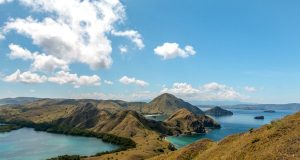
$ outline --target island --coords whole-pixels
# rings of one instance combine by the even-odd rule
[[[268,113],[275,113],[275,111],[273,110],[266,110],[263,112]]]
[[[264,119],[264,116],[255,116],[254,119]]]
[[[229,116],[233,115],[233,112],[229,111],[217,106],[217,107],[212,108],[206,111],[205,110],[205,114],[218,117],[221,116]]]

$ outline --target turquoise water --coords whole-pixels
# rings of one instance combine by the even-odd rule
[[[192,143],[200,139],[204,138],[208,138],[212,140],[217,141],[222,139],[226,136],[237,133],[239,133],[247,131],[251,128],[257,128],[265,124],[269,124],[272,120],[276,120],[281,118],[285,116],[296,112],[297,111],[287,110],[278,110],[277,109],[275,113],[265,113],[261,110],[248,110],[234,109],[229,110],[235,114],[233,116],[219,117],[211,117],[213,118],[221,124],[221,129],[212,130],[206,134],[200,134],[185,136],[170,136],[165,138],[176,146],[176,148],[180,148],[184,146]],[[263,120],[258,120],[254,119],[255,116],[259,116],[262,115],[266,118]]]
[[[106,151],[110,151],[118,148],[118,146],[104,142],[100,139],[85,137],[71,136],[65,135],[55,134],[44,132],[37,132],[32,129],[28,128],[24,128],[6,133],[0,133],[0,160],[44,160],[53,157],[66,154],[73,155],[92,155],[101,152]]]

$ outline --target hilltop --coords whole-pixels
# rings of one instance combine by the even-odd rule
[[[237,159],[254,160],[252,159],[260,160],[271,159],[269,160],[282,159],[289,159],[293,160],[300,159],[300,148],[299,150],[300,142],[300,112],[289,116],[287,116],[281,120],[275,121],[270,124],[266,125],[254,130],[251,130],[248,132],[229,136],[218,142],[214,142],[206,139],[198,141],[183,148],[179,150],[155,157],[151,158],[151,160],[184,160],[188,159],[203,160],[209,159],[213,160],[224,159],[224,160]]]

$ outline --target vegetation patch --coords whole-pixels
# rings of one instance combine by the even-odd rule
[[[80,160],[81,157],[78,155],[62,155],[64,156],[60,156],[52,158],[46,159],[49,160]]]
[[[254,138],[251,142],[252,144],[257,142],[261,140],[258,138]]]
[[[21,126],[10,124],[6,125],[0,125],[0,133],[7,132],[8,132],[22,128]]]

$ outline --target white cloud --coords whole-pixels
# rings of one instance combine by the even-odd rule
[[[127,46],[119,46],[120,53],[123,54],[127,53],[128,51],[128,50]]]
[[[130,39],[139,49],[143,49],[145,46],[143,42],[142,37],[137,31],[133,30],[118,31],[112,30],[112,32],[111,33],[116,36],[126,37]]]
[[[47,81],[47,77],[45,76],[41,76],[35,73],[33,73],[29,71],[21,73],[21,71],[19,70],[15,71],[17,72],[12,73],[12,74],[5,77],[4,76],[4,81],[9,82],[20,82],[29,84],[38,83],[42,83],[46,81]]]
[[[256,88],[248,86],[245,86],[244,89],[245,91],[250,92],[252,93],[257,91]]]
[[[190,100],[239,100],[245,98],[242,95],[231,87],[229,87],[223,84],[215,83],[217,82],[214,82],[206,84],[198,88],[196,88],[192,87],[192,85],[185,83],[174,83],[172,87],[170,88],[164,87],[161,91],[161,93],[170,93],[183,98]]]
[[[104,80],[104,83],[109,85],[113,85],[114,83],[113,82],[108,80]]]
[[[139,80],[133,77],[130,77],[124,76],[118,80],[120,81],[120,82],[127,85],[131,84],[135,84],[141,87],[143,87],[149,85],[149,83],[142,80]]]
[[[81,86],[98,86],[102,83],[100,83],[101,79],[100,77],[96,75],[88,76],[82,75],[84,76],[79,76],[76,74],[72,74],[68,72],[64,71],[60,71],[58,72],[53,76],[47,77],[44,75],[39,75],[30,71],[25,72],[21,73],[21,72],[22,71],[18,70],[17,71],[13,73],[10,75],[4,77],[3,80],[7,82],[19,82],[31,84],[36,83],[43,83],[48,81],[49,82],[60,84],[70,84],[74,85],[75,88],[79,88]]]
[[[34,57],[32,53],[28,50],[23,48],[18,45],[12,44],[9,45],[10,52],[9,57],[12,59],[17,59],[19,58],[24,60],[33,59],[34,59]]]
[[[30,89],[31,94],[32,93],[33,93],[37,92],[33,89]]]
[[[29,16],[26,18],[11,18],[3,28],[4,33],[11,31],[15,31],[19,34],[31,39],[34,45],[36,45],[42,49],[45,56],[53,56],[51,57],[42,57],[48,61],[54,61],[60,64],[63,63],[83,63],[89,65],[91,69],[102,68],[107,68],[112,64],[111,51],[112,53],[111,40],[106,36],[114,30],[114,26],[125,18],[125,12],[124,7],[119,0],[103,0],[91,1],[69,0],[65,1],[59,0],[19,0],[20,4],[32,9],[32,11],[42,13],[45,17],[36,18]],[[130,38],[139,48],[143,48],[144,45],[141,39],[141,35],[136,31],[132,30],[128,30],[123,32],[116,32],[116,36],[124,36]],[[3,1],[0,2],[5,2],[9,0]]]
[[[96,75],[90,76],[79,76],[76,74],[72,74],[68,72],[62,71],[58,71],[55,76],[49,77],[48,80],[50,82],[61,84],[73,84],[75,88],[79,88],[79,87],[84,85],[91,86],[99,86],[100,84],[101,79],[100,77]]]
[[[167,42],[162,45],[155,48],[154,51],[156,55],[160,56],[164,59],[170,59],[178,57],[182,57],[183,58],[188,57],[192,55],[195,55],[196,53],[193,47],[189,45],[185,46],[183,50],[181,47],[180,49],[179,44],[175,43],[169,43]]]
[[[110,100],[114,100],[119,99],[117,100],[134,101],[139,101],[150,100],[157,96],[159,94],[148,91],[139,91],[137,92],[123,93],[117,94],[98,92],[87,93],[77,94],[71,95],[71,98],[82,99],[95,99]]]
[[[172,87],[172,88],[169,89],[169,88],[164,87],[161,92],[167,92],[178,95],[182,95],[186,96],[190,95],[194,95],[200,92],[199,89],[197,89],[193,88],[190,84],[184,83],[174,83]]]
[[[18,45],[12,44],[10,44],[9,47],[11,51],[10,52],[9,56],[11,59],[15,59],[19,58],[25,60],[33,60],[33,62],[31,65],[33,71],[53,71],[57,69],[68,70],[69,70],[68,63],[63,60],[57,58],[51,55],[39,54],[41,53],[36,52],[32,53],[28,50],[23,48]]]
[[[51,55],[39,54],[41,55],[35,55],[34,57],[34,61],[31,66],[33,67],[33,70],[44,71],[53,71],[57,69],[68,70],[69,70],[69,68],[68,63],[61,59],[59,59]]]
[[[0,0],[0,4],[8,3],[14,1],[12,0]]]

